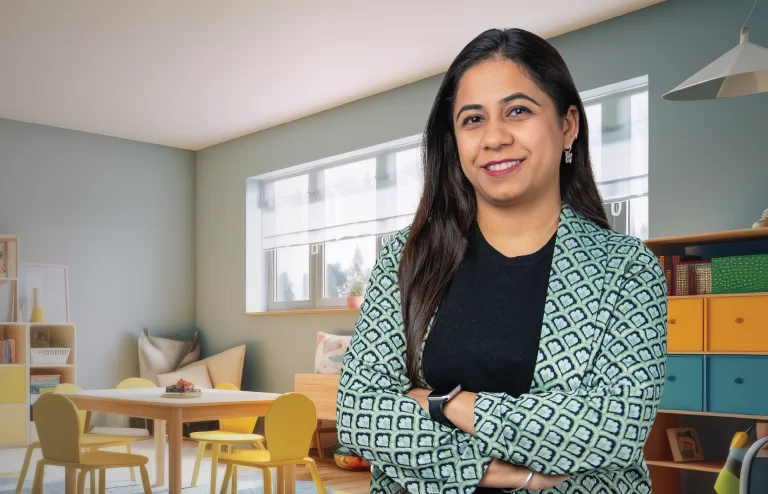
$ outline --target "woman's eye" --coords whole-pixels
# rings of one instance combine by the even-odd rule
[[[462,124],[466,125],[470,124],[470,125],[479,123],[482,119],[483,118],[477,115],[467,117]]]
[[[530,112],[528,108],[524,107],[514,107],[510,109],[509,114],[511,116],[520,116]]]

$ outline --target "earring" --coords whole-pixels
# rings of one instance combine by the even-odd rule
[[[565,151],[565,163],[569,164],[572,163],[572,156],[573,158],[572,149],[572,144],[568,146],[568,147]]]

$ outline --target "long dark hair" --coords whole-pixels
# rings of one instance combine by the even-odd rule
[[[479,63],[493,58],[508,59],[520,66],[531,80],[551,98],[559,115],[564,117],[570,105],[575,105],[579,114],[579,132],[573,147],[573,162],[567,165],[561,156],[560,171],[560,187],[562,200],[578,213],[605,228],[610,229],[594,178],[589,156],[587,123],[582,102],[566,64],[557,51],[545,40],[529,32],[518,29],[492,29],[481,34],[469,43],[454,60],[443,79],[429,116],[423,138],[424,190],[404,250],[399,269],[401,305],[407,340],[407,367],[410,380],[414,386],[419,384],[419,354],[431,319],[466,251],[468,232],[476,217],[477,207],[475,191],[461,169],[452,120],[454,100],[459,82],[466,71]]]

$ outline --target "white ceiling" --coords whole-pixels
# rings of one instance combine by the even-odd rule
[[[477,34],[490,27],[522,27],[547,38],[655,4],[662,0],[333,0],[224,0],[143,0],[121,1],[87,0],[0,0],[0,118],[4,118],[196,150],[443,72],[460,49]]]

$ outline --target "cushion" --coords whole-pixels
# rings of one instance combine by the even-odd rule
[[[212,383],[214,387],[223,382],[227,382],[241,388],[242,375],[243,370],[246,345],[241,345],[188,365],[189,368],[196,366],[206,366]]]
[[[317,343],[315,359],[315,373],[322,374],[340,374],[342,367],[344,354],[349,346],[352,336],[333,335],[322,332],[318,332],[317,337]]]
[[[189,366],[170,373],[161,374],[157,376],[160,386],[165,387],[176,384],[179,379],[183,379],[194,384],[195,387],[201,389],[211,389],[213,388],[208,371],[207,365],[198,365],[196,366]]]
[[[153,337],[149,335],[148,331],[145,327],[138,341],[140,376],[159,385],[157,375],[171,372],[199,360],[200,350],[197,331],[191,340],[184,340],[172,338]]]

